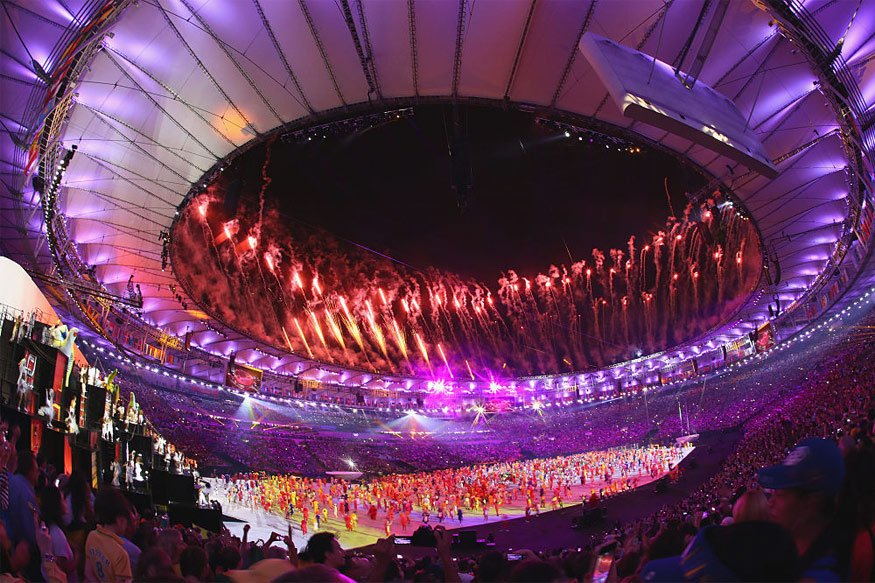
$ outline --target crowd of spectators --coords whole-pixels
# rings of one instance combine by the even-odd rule
[[[553,406],[539,410],[511,411],[474,420],[473,416],[454,418],[411,417],[409,426],[420,429],[416,434],[393,426],[405,415],[336,407],[298,401],[294,406],[253,398],[242,401],[232,396],[189,395],[167,390],[158,390],[144,382],[122,381],[123,391],[133,389],[148,418],[168,439],[199,462],[199,468],[225,473],[257,471],[319,477],[326,471],[345,469],[348,459],[370,474],[426,471],[476,464],[573,454],[585,450],[601,450],[629,444],[664,443],[685,434],[738,426],[753,413],[782,401],[789,388],[802,382],[807,372],[804,353],[798,352],[749,365],[747,369],[674,388],[640,392],[608,403]]]

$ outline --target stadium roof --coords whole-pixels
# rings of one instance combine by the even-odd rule
[[[144,292],[144,320],[176,336],[195,330],[194,343],[217,354],[235,351],[252,364],[277,368],[277,361],[231,330],[218,331],[193,304],[185,310],[175,296],[173,272],[162,270],[162,232],[168,231],[183,200],[211,170],[247,143],[280,127],[303,127],[360,112],[446,99],[504,102],[632,131],[705,169],[716,187],[728,187],[745,206],[762,234],[770,278],[739,317],[714,333],[713,340],[724,341],[750,330],[766,318],[776,296],[785,308],[832,275],[852,240],[862,199],[870,195],[875,91],[875,2],[852,1],[763,2],[694,0],[483,1],[413,0],[389,2],[290,0],[116,0],[3,0],[0,66],[0,154],[3,196],[0,231],[4,253],[30,269],[46,272],[70,259],[72,241],[81,261],[108,292],[125,298],[131,274]],[[593,32],[688,71],[701,67],[698,79],[734,101],[779,172],[773,180],[690,140],[624,117],[578,46],[584,32]],[[63,155],[57,144],[76,149],[54,195],[50,175]],[[299,356],[282,355],[288,371]]]

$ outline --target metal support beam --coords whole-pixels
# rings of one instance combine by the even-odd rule
[[[209,122],[202,113],[188,103],[178,98],[178,93],[166,85],[158,81],[157,77],[138,64],[130,60],[124,55],[110,48],[104,51],[107,57],[141,94],[149,100],[156,109],[162,113],[191,140],[209,154],[213,159],[217,160],[221,157],[214,152],[176,119],[169,111],[158,102],[151,92],[141,85],[118,61],[115,55],[139,70],[165,90],[172,97],[182,103],[205,124],[212,129],[230,145],[236,148],[236,144]]]
[[[363,0],[356,0],[356,5],[359,17],[359,21],[361,25],[361,31],[365,47],[367,59],[366,61],[369,67],[378,98],[382,99],[382,94],[376,67],[376,63],[368,29],[366,14],[365,13]]]
[[[579,29],[568,58],[555,90],[551,99],[549,107],[554,109],[566,82],[579,51],[578,46],[583,35],[588,29],[594,14],[598,0],[592,0],[584,19]]]
[[[305,0],[299,0],[299,7],[306,21],[312,37],[317,46],[323,61],[323,63],[330,77],[336,93],[339,99],[344,106],[348,105],[342,92],[320,36],[316,28],[311,15],[307,6]]]
[[[25,271],[32,277],[53,286],[59,287],[66,290],[122,304],[137,309],[142,309],[142,299],[138,296],[137,298],[121,296],[113,294],[104,289],[91,285],[85,280],[70,278],[65,279],[60,277],[43,273],[39,271],[25,267]]]
[[[173,21],[170,15],[163,7],[160,7],[160,11],[171,30],[173,31],[178,40],[187,51],[192,59],[198,67],[210,81],[214,87],[223,97],[230,106],[231,106],[249,128],[256,132],[257,130],[247,117],[231,98],[209,71],[207,67],[188,43]]]
[[[180,0],[196,21],[210,36],[235,67],[240,75],[244,78],[251,88],[257,95],[277,120],[281,123],[285,121],[270,102],[230,51],[227,45],[222,39],[217,36],[209,25],[191,6],[187,0]]]
[[[348,29],[356,50],[357,55],[359,59],[361,68],[369,89],[368,92],[368,101],[374,93],[380,100],[382,96],[373,76],[369,65],[370,55],[365,54],[356,26],[355,20],[348,0],[340,0],[345,23]]]
[[[709,25],[689,72],[682,80],[685,86],[692,89],[695,84],[700,73],[714,44],[717,34],[725,16],[729,4],[729,0],[717,0],[717,4],[710,20]]]
[[[463,41],[464,37],[466,5],[467,0],[459,0],[459,5],[455,47],[452,86],[452,95],[454,98],[458,96],[458,87],[461,74]]]
[[[409,38],[411,54],[411,64],[414,93],[419,98],[418,75],[418,60],[416,34],[415,0],[407,0],[408,12],[408,18]]]
[[[538,0],[531,0],[527,16],[515,55],[512,67],[503,96],[505,100],[510,100],[510,94],[517,71],[526,40],[529,31],[537,1]]]
[[[698,16],[694,25],[684,44],[675,59],[673,65],[676,77],[682,68],[684,62],[698,32],[701,27],[710,8],[712,0],[704,0]]]
[[[275,50],[280,58],[289,77],[296,89],[300,97],[302,105],[306,108],[311,115],[315,113],[315,111],[307,98],[299,81],[292,69],[274,33],[271,25],[258,0],[253,0],[254,4],[262,22],[263,27],[271,40]]]

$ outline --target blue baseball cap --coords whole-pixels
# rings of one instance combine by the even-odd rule
[[[800,442],[787,456],[781,464],[763,468],[758,473],[758,481],[761,486],[768,489],[785,489],[796,488],[811,492],[821,492],[831,495],[838,494],[843,483],[845,472],[844,460],[838,447],[833,441],[820,438],[809,438]]]
[[[681,556],[653,560],[645,564],[641,572],[641,580],[649,583],[691,581],[702,582],[727,581],[797,581],[799,564],[795,543],[787,531],[777,524],[759,521],[749,521],[726,526],[708,526],[699,531]]]

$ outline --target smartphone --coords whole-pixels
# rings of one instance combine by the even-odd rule
[[[518,553],[507,553],[506,555],[506,559],[510,562],[520,561],[523,559],[523,555]]]
[[[394,543],[397,545],[411,545],[412,542],[411,537],[404,537],[396,536],[394,539]]]
[[[601,554],[598,556],[593,575],[593,583],[605,583],[610,572],[613,560],[613,551]]]
[[[400,560],[403,559],[403,555],[399,554],[396,554],[396,559]]]

